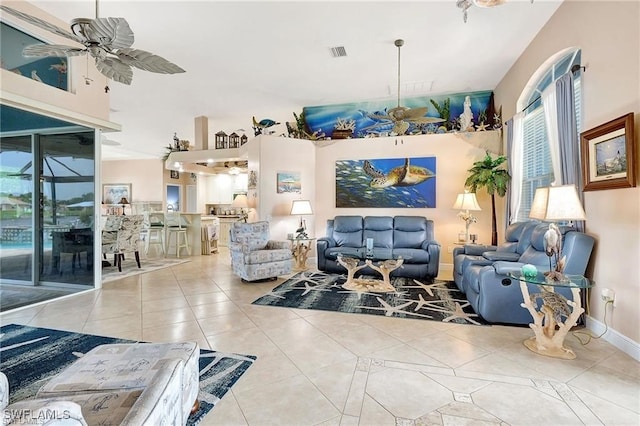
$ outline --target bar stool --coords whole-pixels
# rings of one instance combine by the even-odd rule
[[[167,254],[171,245],[172,236],[175,236],[176,256],[180,258],[180,249],[185,247],[188,255],[191,255],[187,232],[187,228],[183,223],[180,213],[170,212],[165,214],[165,228],[168,233],[166,249],[165,253]]]
[[[152,246],[159,246],[164,256],[165,254],[165,236],[164,215],[161,213],[146,212],[148,213],[144,213],[145,244],[145,255],[148,255],[149,247]]]

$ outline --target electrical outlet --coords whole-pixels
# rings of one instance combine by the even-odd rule
[[[603,301],[607,302],[611,302],[614,307],[616,306],[615,301],[615,292],[611,289],[607,288],[603,288],[601,292],[601,297]]]
[[[453,252],[453,248],[452,246],[448,246],[447,249],[447,253],[452,254]]]

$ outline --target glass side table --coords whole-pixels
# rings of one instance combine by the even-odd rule
[[[566,280],[556,281],[548,280],[543,273],[539,272],[533,277],[525,276],[520,271],[508,273],[510,277],[519,280],[524,302],[520,306],[529,310],[533,318],[533,323],[529,325],[536,335],[524,341],[524,345],[533,352],[552,357],[566,359],[575,359],[577,354],[563,345],[566,336],[570,330],[577,322],[584,309],[581,305],[580,290],[591,287],[593,283],[588,279],[579,275],[566,275]],[[572,301],[555,292],[555,288],[571,288]],[[527,283],[534,284],[540,289],[539,293],[530,294]],[[539,298],[543,304],[538,308],[536,303]]]
[[[298,271],[303,271],[308,269],[306,265],[307,259],[310,251],[311,251],[313,242],[317,238],[297,238],[293,237],[291,238],[287,238],[291,243],[291,249],[293,257],[295,262],[294,269]]]

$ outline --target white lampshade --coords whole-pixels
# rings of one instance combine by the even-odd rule
[[[530,212],[529,217],[534,219],[554,221],[557,220],[585,220],[586,216],[585,212],[579,199],[575,185],[563,185],[561,186],[556,186],[537,188]]]
[[[313,214],[312,208],[309,200],[293,200],[290,215],[309,215]]]
[[[458,194],[457,198],[452,208],[454,209],[463,210],[480,211],[481,209],[477,201],[475,193],[464,192],[464,193]]]
[[[238,194],[233,200],[231,206],[232,207],[248,208],[249,207],[248,200],[247,196],[244,194]]]

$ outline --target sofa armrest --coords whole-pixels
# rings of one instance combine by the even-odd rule
[[[437,241],[424,241],[421,247],[429,253],[429,262],[427,268],[427,272],[428,276],[435,277],[438,275],[439,271],[440,245]]]
[[[501,261],[497,261],[492,264],[497,274],[502,275],[507,275],[510,273],[515,273],[520,271],[524,263],[518,262]]]
[[[517,253],[507,252],[488,251],[481,254],[486,259],[490,261],[500,261],[517,262],[521,255]]]
[[[333,238],[329,237],[323,237],[318,239],[317,240],[317,246],[319,249],[322,244],[323,248],[323,249],[330,248],[338,246],[336,242]]]
[[[487,245],[471,244],[467,244],[463,246],[464,250],[463,254],[472,255],[482,256],[486,252],[492,252],[496,250],[496,246]]]
[[[289,249],[291,244],[287,241],[281,241],[269,240],[266,245],[265,249],[269,250],[274,249]]]
[[[328,237],[318,238],[316,242],[317,268],[321,271],[325,271],[327,267],[327,260],[325,256],[325,252],[328,248],[337,247],[336,241],[332,238]]]

